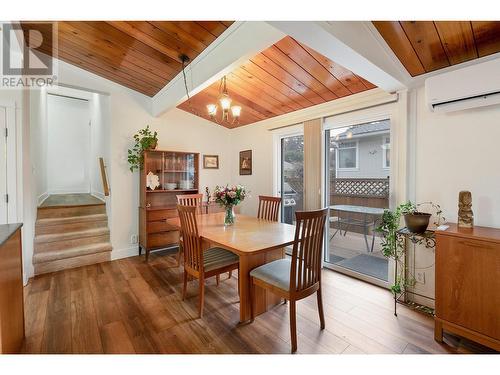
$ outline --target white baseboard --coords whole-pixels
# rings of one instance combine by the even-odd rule
[[[111,253],[111,260],[116,260],[139,255],[139,246],[138,244],[136,245],[131,247],[119,249],[113,249]]]
[[[46,192],[42,193],[42,194],[38,196],[38,206],[40,206],[49,196],[50,195]]]
[[[138,244],[131,247],[119,249],[113,249],[111,253],[111,260],[114,260],[121,259],[129,257],[138,256],[139,254],[139,244]],[[176,248],[176,246],[172,246],[167,248],[154,250],[155,251],[163,251],[172,250]],[[142,254],[144,255],[145,254],[145,250],[143,250]]]
[[[81,189],[69,190],[61,189],[57,189],[55,190],[51,190],[49,193],[49,195],[60,194],[90,194],[90,193],[89,189]]]
[[[100,192],[91,192],[91,195],[105,202],[106,201],[104,193]]]

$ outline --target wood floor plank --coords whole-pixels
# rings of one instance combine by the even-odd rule
[[[25,326],[26,332],[30,332],[30,335],[26,337],[23,347],[22,352],[27,353],[40,353],[45,325],[50,290],[45,290],[34,292],[30,287],[28,293],[25,294]],[[46,277],[45,279],[49,280],[49,286],[50,284],[50,278]]]
[[[154,252],[147,263],[143,257],[135,257],[53,273],[32,279],[25,291],[26,337],[23,353],[192,353],[203,354],[290,353],[289,307],[283,304],[258,317],[251,324],[239,325],[239,297],[237,293],[237,278],[223,275],[219,287],[213,278],[206,280],[205,311],[203,318],[198,319],[198,281],[190,281],[186,300],[181,300],[182,269],[176,266],[175,256]],[[403,306],[398,308],[398,317],[394,317],[392,296],[389,291],[325,269],[322,274],[326,329],[320,330],[316,298],[310,297],[297,303],[298,353],[340,353],[344,354],[381,353],[468,353],[491,352],[491,350],[449,334],[444,335],[444,344],[437,344],[433,338],[433,319]]]
[[[103,345],[104,352],[108,354],[132,354],[136,352],[124,325],[121,321],[116,321],[107,324],[101,328],[101,334]]]
[[[72,353],[85,354],[93,354],[102,353],[103,351],[99,329],[97,322],[97,316],[93,304],[91,295],[89,289],[85,288],[82,288],[71,292],[71,309]]]
[[[41,350],[44,353],[72,353],[72,335],[71,314],[70,283],[69,272],[58,272],[53,274],[51,285],[45,322],[45,327],[42,341]]]

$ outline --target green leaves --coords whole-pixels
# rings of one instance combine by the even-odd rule
[[[157,132],[152,133],[148,124],[146,128],[139,130],[133,137],[135,143],[132,149],[128,149],[128,155],[127,159],[130,166],[130,171],[132,172],[136,169],[140,169],[143,163],[143,151],[150,149],[158,142]]]

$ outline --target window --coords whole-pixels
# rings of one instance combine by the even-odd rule
[[[383,141],[382,147],[383,151],[382,156],[383,154],[382,161],[383,162],[382,167],[385,169],[390,169],[390,136],[384,136]]]
[[[339,142],[337,151],[338,155],[337,159],[338,161],[337,167],[339,170],[354,169],[358,168],[358,141],[348,141],[346,142]]]
[[[303,211],[303,206],[304,166],[304,139],[303,135],[297,135],[293,136],[288,136],[281,139],[281,178],[282,214],[282,222],[290,224],[295,224],[295,211]]]

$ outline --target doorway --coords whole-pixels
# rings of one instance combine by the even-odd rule
[[[7,140],[6,133],[7,125],[6,108],[1,106],[0,107],[0,130],[1,134],[0,141],[0,224],[8,223],[8,213],[7,182]]]
[[[47,161],[46,165],[47,191],[49,195],[62,194],[87,194],[91,193],[90,168],[90,109],[89,100],[48,93],[47,98]]]
[[[380,222],[384,209],[389,208],[390,197],[391,161],[391,124],[389,118],[376,121],[357,123],[339,127],[332,127],[325,130],[325,205],[330,208],[330,213],[326,237],[325,265],[337,271],[386,287],[389,280],[388,260],[382,255],[381,238],[376,229]]]

